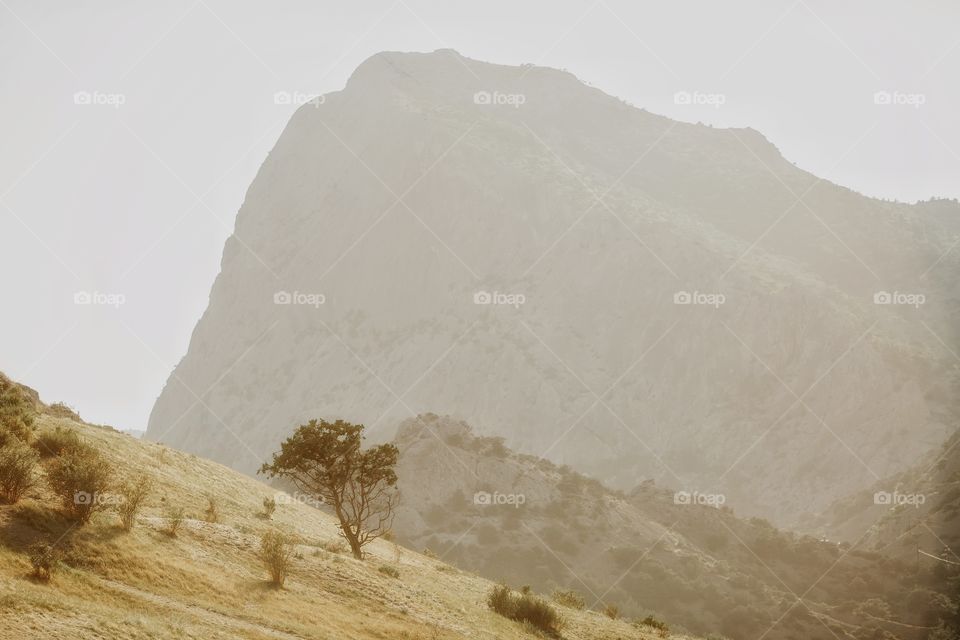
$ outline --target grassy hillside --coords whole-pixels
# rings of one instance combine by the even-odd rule
[[[79,526],[65,517],[45,477],[55,456],[47,455],[38,469],[38,484],[15,504],[0,504],[0,638],[126,639],[329,638],[433,639],[478,638],[518,639],[536,637],[532,631],[489,610],[485,600],[494,583],[456,569],[437,558],[427,557],[382,540],[372,544],[364,561],[353,560],[343,545],[331,517],[304,504],[280,504],[270,520],[263,513],[263,500],[277,495],[275,489],[215,463],[103,427],[84,424],[65,411],[34,404],[38,412],[30,426],[33,440],[58,428],[74,430],[82,440],[96,448],[116,469],[114,484],[137,473],[147,474],[155,484],[132,530],[125,533],[113,508],[96,513],[88,524]],[[557,606],[568,623],[561,634],[570,640],[656,638],[656,629],[642,628],[595,613]],[[296,541],[292,569],[283,589],[272,587],[256,554],[261,536],[269,530],[279,530]],[[51,542],[60,554],[60,564],[48,582],[33,577],[27,550],[37,539]],[[171,508],[184,507],[186,518],[176,536],[166,534]],[[210,499],[216,505],[218,522],[205,521]]]

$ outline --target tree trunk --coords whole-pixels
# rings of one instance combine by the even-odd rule
[[[335,511],[340,523],[341,530],[344,536],[347,540],[350,546],[353,555],[357,560],[362,560],[362,552],[361,545],[359,541],[358,534],[354,532],[343,511],[339,504],[335,504]]]

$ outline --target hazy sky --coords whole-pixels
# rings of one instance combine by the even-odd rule
[[[0,315],[0,370],[39,389],[47,401],[65,400],[90,421],[144,429],[150,409],[173,365],[182,357],[218,269],[221,250],[248,185],[295,107],[273,103],[276,91],[315,94],[338,90],[359,62],[377,51],[454,48],[467,57],[509,64],[533,63],[568,69],[588,83],[649,110],[681,120],[757,128],[798,166],[870,195],[910,201],[935,196],[960,197],[960,5],[953,0],[897,2],[860,1],[642,2],[635,0],[470,2],[404,0],[377,2],[104,1],[43,3],[0,0],[0,258],[5,282]],[[120,306],[74,304],[76,292],[123,295]],[[678,91],[722,96],[722,106],[675,104]],[[875,104],[877,91],[889,92],[892,104]]]

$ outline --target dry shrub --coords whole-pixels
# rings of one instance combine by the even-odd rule
[[[179,530],[185,518],[185,511],[183,507],[176,507],[168,506],[166,509],[166,514],[167,522],[166,526],[163,530],[169,537],[176,537]]]
[[[82,444],[62,451],[49,467],[47,473],[50,485],[60,500],[66,514],[69,518],[81,524],[86,524],[94,513],[105,508],[108,502],[103,499],[113,477],[113,466],[102,457],[98,451],[89,445]]]
[[[259,555],[270,577],[270,581],[279,587],[283,586],[290,567],[294,549],[285,536],[277,532],[270,531],[263,535],[260,546]]]
[[[38,433],[33,443],[33,446],[40,456],[44,458],[63,455],[66,452],[75,449],[82,448],[83,445],[76,431],[68,428],[61,428],[59,426],[52,430],[44,430]]]
[[[58,563],[58,557],[57,550],[47,542],[39,541],[34,543],[27,549],[34,576],[41,581],[49,581]]]
[[[212,496],[207,496],[207,506],[204,513],[204,518],[207,523],[218,523],[220,520],[220,513],[218,504]]]
[[[563,606],[574,609],[581,610],[585,608],[585,601],[582,595],[574,590],[563,590],[557,589],[552,593],[551,597],[553,601]]]
[[[15,504],[35,482],[35,470],[39,461],[39,456],[28,446],[19,440],[11,438],[6,444],[0,447],[0,496],[6,503]]]
[[[489,608],[500,615],[524,624],[528,624],[540,631],[558,637],[564,625],[564,620],[554,608],[544,600],[530,593],[515,594],[507,585],[496,585],[488,595],[487,602]]]
[[[140,510],[144,501],[149,493],[152,489],[153,484],[150,478],[145,475],[141,475],[136,478],[128,481],[121,485],[119,493],[122,498],[122,502],[119,506],[119,514],[121,521],[121,526],[123,530],[130,531],[135,523],[136,517]]]

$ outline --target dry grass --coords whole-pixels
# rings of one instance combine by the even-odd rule
[[[264,500],[272,498],[277,490],[215,463],[105,429],[76,424],[68,418],[42,417],[38,421],[40,429],[75,428],[84,440],[102,452],[116,467],[148,474],[152,490],[143,498],[133,530],[123,532],[117,511],[98,512],[85,527],[75,527],[61,515],[55,497],[41,480],[17,505],[0,505],[0,638],[42,637],[81,640],[106,637],[191,639],[196,638],[428,638],[438,640],[461,638],[530,639],[521,626],[490,611],[484,602],[493,583],[459,571],[437,571],[444,563],[407,550],[398,556],[392,543],[382,540],[371,543],[366,561],[322,550],[339,548],[335,519],[307,505],[295,503],[280,505],[269,521],[261,516]],[[655,638],[655,634],[593,612],[568,610],[563,637],[569,640],[593,638]],[[262,536],[274,529],[296,544],[282,591],[271,587],[259,555]],[[34,579],[26,548],[37,539],[55,543],[62,562],[48,583]],[[186,512],[175,538],[165,534],[169,505]],[[210,498],[217,502],[218,523],[207,522],[193,514],[205,514]],[[397,568],[402,580],[379,571],[384,564]]]

